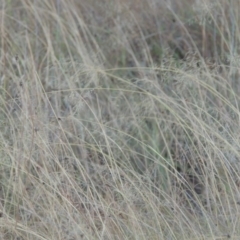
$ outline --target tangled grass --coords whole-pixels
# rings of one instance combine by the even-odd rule
[[[240,100],[239,69],[239,5],[238,1],[194,1],[186,0],[165,2],[136,0],[126,1],[71,1],[52,0],[32,1],[26,0],[14,1],[10,0],[0,3],[1,32],[0,87],[0,157],[0,239],[54,239],[95,239],[239,239],[240,184],[239,145]]]

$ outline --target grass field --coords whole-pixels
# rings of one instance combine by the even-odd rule
[[[240,100],[240,31],[240,2],[236,0],[171,0],[167,1],[146,0],[87,0],[40,0],[0,0],[0,209],[0,240],[65,240],[96,239],[111,240],[115,239],[206,240],[240,239],[240,112],[239,108]]]

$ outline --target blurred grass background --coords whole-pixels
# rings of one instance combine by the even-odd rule
[[[216,1],[202,0],[159,1],[129,0],[98,1],[58,0],[1,0],[0,5],[0,156],[0,239],[62,239],[66,240],[93,239],[239,239],[240,182],[239,175],[239,102],[240,85],[239,80],[239,9],[240,2],[236,0],[220,0]]]

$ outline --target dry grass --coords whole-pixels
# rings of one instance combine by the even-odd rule
[[[239,4],[238,0],[202,1],[147,1],[141,0],[119,1],[78,1],[44,0],[40,1],[22,0],[0,2],[0,44],[1,48],[0,71],[0,140],[0,238],[5,240],[56,239],[68,240],[87,239],[187,239],[239,239],[240,184],[239,149],[240,118],[239,105],[240,101],[239,68]]]

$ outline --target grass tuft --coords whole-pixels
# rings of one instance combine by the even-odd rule
[[[0,206],[0,239],[40,239],[110,239],[239,239],[240,184],[239,151],[239,102],[239,20],[239,4],[237,0],[229,1],[223,0],[212,2],[207,0],[195,2],[187,0],[164,2],[136,0],[124,1],[68,1],[54,0],[30,1],[24,0],[14,1],[8,0],[0,4]]]

